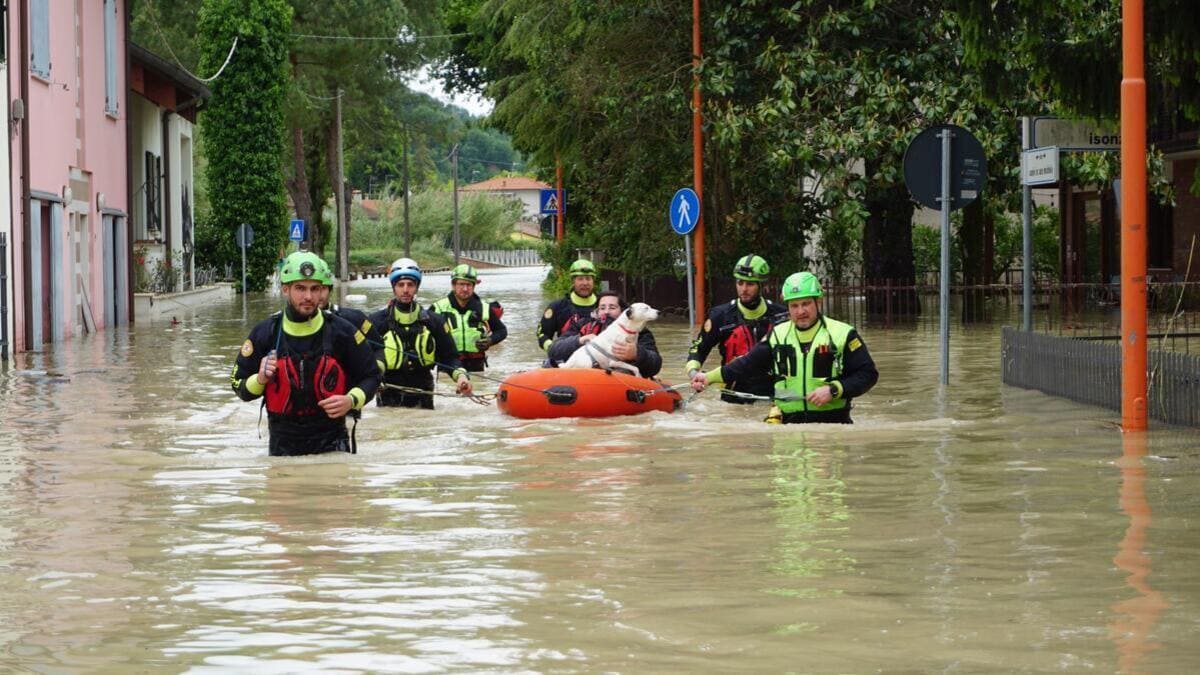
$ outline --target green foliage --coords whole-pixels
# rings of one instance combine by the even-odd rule
[[[544,241],[540,252],[542,260],[549,265],[550,269],[542,284],[543,293],[557,297],[565,294],[573,288],[571,278],[567,275],[567,271],[578,258],[578,249],[585,248],[584,239],[581,235],[567,233],[561,243],[551,240]],[[602,271],[603,266],[597,266],[597,271]]]
[[[255,240],[248,253],[248,282],[252,290],[263,289],[286,239],[287,212],[280,163],[282,141],[288,35],[291,29],[291,10],[283,0],[205,0],[201,6],[198,30],[202,70],[215,73],[225,59],[233,38],[238,37],[238,50],[221,77],[211,84],[213,96],[202,119],[205,154],[208,160],[206,178],[212,202],[212,225],[231,233],[244,221],[255,228]],[[232,262],[234,258],[232,233],[216,253],[219,260]]]
[[[517,245],[511,237],[514,223],[521,217],[521,208],[518,202],[489,195],[460,195],[459,206],[460,238],[463,249],[485,249],[512,248]],[[444,264],[452,258],[453,206],[449,191],[426,190],[410,197],[410,217],[413,257],[423,264]],[[354,208],[351,213],[351,243],[352,265],[357,259],[365,266],[371,266],[367,261],[385,264],[403,255],[403,202],[393,196],[380,201],[379,219],[369,219],[361,208]]]

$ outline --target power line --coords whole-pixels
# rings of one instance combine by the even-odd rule
[[[400,35],[392,36],[351,36],[297,33],[291,33],[292,37],[311,39],[330,40],[373,41],[385,41],[406,42],[420,40],[466,36],[472,34],[468,32],[462,32],[460,33],[418,36],[414,35],[404,36]]]
[[[296,90],[303,95],[310,99],[318,101],[334,101],[341,98],[344,95],[345,91],[340,91],[337,95],[328,97],[311,94],[297,87]]]
[[[166,37],[152,12],[148,14],[155,29],[171,57],[175,61],[176,65],[186,73],[202,83],[208,83],[213,81],[219,77],[230,62],[238,43],[238,36],[235,35],[230,49],[224,62],[215,74],[209,78],[201,78],[193,73],[183,65],[178,57],[170,46],[170,42]]]

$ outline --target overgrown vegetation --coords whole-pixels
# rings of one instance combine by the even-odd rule
[[[280,160],[283,148],[283,107],[286,83],[285,63],[292,11],[283,0],[204,0],[199,13],[200,69],[215,73],[225,61],[232,41],[238,39],[236,58],[230,60],[221,77],[212,83],[213,97],[202,116],[203,140],[207,162],[205,177],[212,205],[211,224],[217,230],[212,238],[220,260],[232,260],[239,255],[234,246],[234,233],[241,223],[248,223],[255,229],[255,238],[248,252],[248,290],[263,290],[286,238],[287,213]]]
[[[403,203],[394,193],[379,201],[378,218],[369,218],[364,210],[357,206],[352,210],[351,237],[351,267],[362,269],[381,268],[404,254]],[[453,206],[451,192],[431,189],[413,195],[410,199],[411,252],[413,258],[426,267],[443,266],[452,260]],[[515,248],[518,244],[512,239],[513,224],[522,216],[520,202],[484,194],[460,195],[459,206],[460,238],[462,250]]]

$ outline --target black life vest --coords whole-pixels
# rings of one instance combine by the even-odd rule
[[[303,353],[293,353],[285,346],[283,354],[277,354],[277,369],[275,377],[267,384],[264,394],[266,407],[269,413],[286,415],[307,416],[325,413],[317,403],[335,395],[345,395],[348,390],[346,372],[332,354],[334,328],[329,323],[330,317],[326,316],[326,323],[321,329],[321,347],[319,351]]]

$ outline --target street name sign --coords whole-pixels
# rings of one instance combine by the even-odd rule
[[[1059,147],[1042,147],[1023,151],[1021,157],[1021,184],[1031,186],[1051,184],[1058,182],[1060,173]]]

